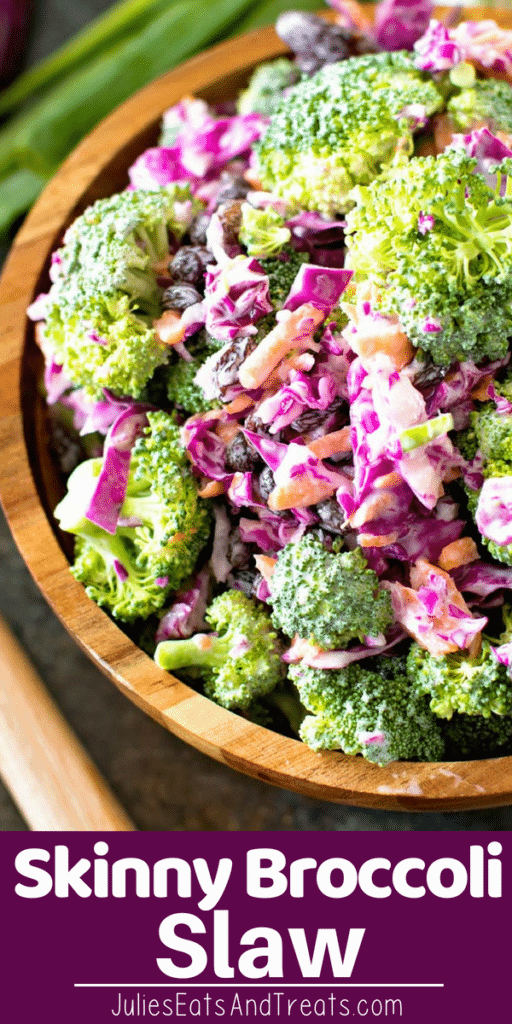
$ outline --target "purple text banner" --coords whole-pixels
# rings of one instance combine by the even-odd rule
[[[118,1021],[252,1021],[399,1020],[407,1024],[475,1024],[509,1017],[511,843],[508,836],[491,832],[189,833],[128,834],[4,833],[1,840],[3,931],[2,1021],[29,1024],[50,1017],[55,1024],[101,1024]]]

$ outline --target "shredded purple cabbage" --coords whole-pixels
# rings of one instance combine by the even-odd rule
[[[463,57],[462,52],[452,38],[446,27],[439,21],[431,20],[425,33],[414,42],[414,50],[416,54],[414,64],[421,70],[432,73],[438,73],[450,70],[462,61]]]
[[[268,278],[256,258],[240,256],[226,261],[223,265],[209,268],[207,272],[204,304],[206,329],[214,337],[220,340],[229,341],[235,338],[255,334],[257,330],[255,323],[273,309],[269,296],[269,285]]]
[[[403,49],[410,50],[426,30],[430,20],[433,8],[432,0],[383,0],[376,8],[374,29],[376,41],[383,50],[392,51]]]
[[[187,97],[164,114],[164,134],[174,134],[173,145],[150,148],[138,158],[129,170],[130,181],[134,187],[148,189],[159,187],[178,180],[188,180],[196,193],[205,180],[216,176],[225,165],[248,150],[265,129],[267,121],[258,114],[238,115],[223,117],[214,116],[205,101]]]
[[[145,413],[134,412],[130,409],[124,409],[118,416],[111,427],[105,441],[102,468],[85,514],[87,519],[110,534],[115,534],[120,511],[126,496],[132,448],[136,440],[141,434],[148,421]]]
[[[204,620],[210,588],[210,573],[204,568],[192,581],[189,585],[183,587],[175,594],[173,604],[160,621],[155,637],[156,644],[166,640],[183,639],[188,638],[196,632],[207,631],[209,627]]]
[[[295,310],[304,303],[311,303],[329,314],[337,303],[353,275],[353,271],[349,270],[317,266],[309,263],[302,265],[292,285],[284,306],[285,309]]]

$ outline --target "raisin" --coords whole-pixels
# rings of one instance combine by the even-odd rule
[[[234,472],[251,472],[260,460],[259,455],[240,430],[226,447],[226,467]]]
[[[256,433],[260,433],[269,429],[263,423],[255,410],[251,410],[245,420],[245,425],[244,423],[246,429]]]
[[[234,589],[241,590],[247,597],[251,596],[254,587],[261,579],[260,574],[254,569],[242,569],[232,575],[232,584]]]
[[[327,23],[323,19],[311,14],[290,11],[282,15],[276,23],[276,29],[278,34],[290,47],[296,55],[296,62],[302,72],[312,74],[321,67],[347,58],[350,54],[349,44],[350,32],[341,26]]]
[[[188,231],[189,237],[194,246],[206,246],[206,234],[211,218],[210,214],[202,213],[195,217],[190,226]]]
[[[318,16],[291,10],[280,15],[275,24],[275,30],[279,36],[290,48],[295,54],[308,52],[317,38],[321,25],[325,24]]]
[[[227,550],[227,557],[231,565],[235,569],[241,569],[248,564],[251,557],[251,548],[241,540],[238,529],[237,529],[229,535]]]
[[[327,433],[335,429],[332,421],[336,422],[339,417],[333,415],[342,405],[335,400],[329,410],[311,409],[306,409],[295,419],[291,425],[294,431],[300,434],[308,434],[323,427],[329,427],[323,432]]]
[[[311,75],[328,64],[335,63],[350,56],[350,50],[341,34],[343,30],[338,27],[339,37],[326,33],[315,42],[308,52],[296,54],[295,63],[303,74]],[[327,26],[333,29],[337,26]]]
[[[218,208],[218,213],[221,225],[224,232],[224,240],[226,245],[234,245],[238,244],[238,239],[242,221],[242,216],[241,209],[242,203],[240,199],[224,204]]]
[[[184,282],[194,285],[200,285],[203,283],[206,266],[211,263],[213,258],[208,248],[202,247],[182,246],[177,252],[169,264],[168,269],[170,277],[175,281]]]
[[[55,460],[62,475],[67,477],[77,466],[81,462],[83,461],[84,455],[82,448],[79,442],[70,436],[64,426],[58,422],[54,415],[49,415],[49,448]]]
[[[415,376],[413,380],[414,387],[423,392],[436,388],[442,381],[451,367],[447,366],[444,367],[435,365],[433,362],[429,361],[425,365]]]
[[[251,189],[251,185],[242,177],[234,177],[230,175],[224,175],[225,179],[221,185],[217,194],[215,202],[217,208],[221,205],[232,202],[236,200],[244,200]]]
[[[162,305],[165,310],[173,310],[177,312],[182,312],[189,307],[202,300],[202,296],[192,285],[186,284],[177,284],[171,286],[165,290],[162,300]]]
[[[282,14],[276,22],[276,32],[285,41],[296,56],[296,64],[303,73],[310,75],[326,65],[338,62],[354,55],[376,52],[376,45],[370,38],[360,31],[337,24],[332,24],[315,15],[294,11],[289,11]]]
[[[238,382],[238,372],[240,367],[252,350],[256,347],[256,343],[252,337],[248,337],[234,340],[228,344],[220,351],[219,356],[215,364],[214,370],[220,396],[229,387]]]
[[[274,476],[270,467],[266,466],[260,474],[258,482],[258,488],[262,500],[266,502],[275,486]]]
[[[324,528],[335,533],[342,533],[346,525],[346,520],[343,510],[335,499],[331,498],[322,502],[317,505],[315,510],[319,517]]]

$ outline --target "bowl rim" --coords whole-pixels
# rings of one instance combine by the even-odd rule
[[[320,800],[392,810],[462,810],[504,805],[512,803],[512,757],[460,762],[395,762],[383,768],[338,752],[315,753],[299,741],[282,736],[222,708],[157,667],[85,593],[69,572],[69,565],[47,513],[31,467],[29,429],[35,407],[23,390],[26,356],[34,353],[33,326],[26,319],[25,308],[38,292],[40,281],[47,271],[50,254],[62,230],[90,200],[100,174],[139,136],[150,129],[169,106],[191,91],[199,95],[261,62],[287,51],[270,26],[220,44],[203,52],[139,91],[104,120],[74,150],[40,196],[15,239],[0,282],[0,492],[5,513],[18,548],[40,590],[72,637],[123,693],[168,730],[215,759],[249,776]],[[512,12],[492,12],[504,27],[512,28]],[[467,17],[486,17],[485,7],[465,10]]]

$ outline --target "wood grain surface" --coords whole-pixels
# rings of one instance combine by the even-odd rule
[[[96,663],[131,700],[173,733],[212,757],[248,775],[311,797],[359,806],[409,810],[452,810],[512,804],[512,758],[435,764],[398,762],[382,768],[336,752],[317,754],[299,742],[254,725],[216,705],[158,668],[85,594],[69,572],[68,562],[51,515],[57,491],[46,442],[44,408],[37,384],[42,364],[24,310],[39,291],[47,289],[49,257],[69,222],[91,202],[127,185],[127,167],[145,147],[156,142],[160,115],[184,95],[193,93],[213,102],[235,95],[256,64],[286,51],[270,27],[224,43],[195,58],[146,87],[107,118],[77,147],[45,190],[17,235],[0,284],[0,494],[15,540],[37,584],[69,632]],[[467,18],[495,17],[504,26],[512,29],[512,14],[477,8],[464,11]]]
[[[135,828],[80,743],[69,727],[32,667],[4,624],[0,620],[0,773],[31,829],[37,831],[131,831]]]

